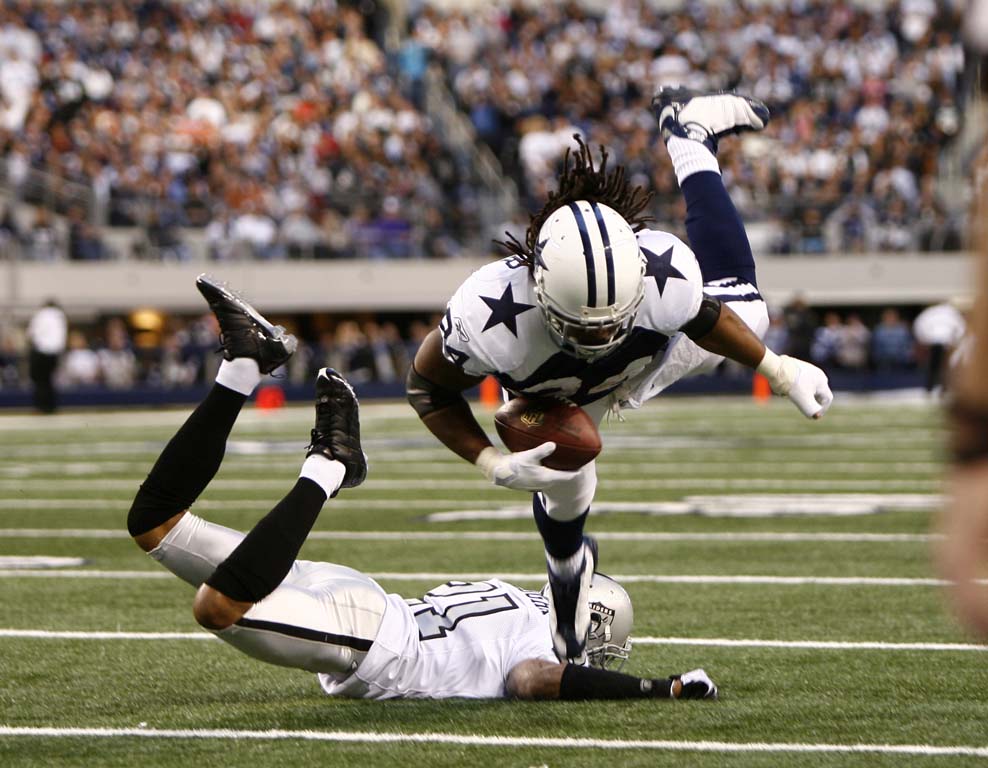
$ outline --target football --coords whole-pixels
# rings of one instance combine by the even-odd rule
[[[601,439],[596,425],[591,417],[580,407],[558,399],[517,397],[499,408],[494,417],[497,432],[506,447],[513,452],[524,451],[550,441],[556,443],[556,450],[542,462],[545,466],[554,469],[572,471],[580,468],[595,458],[601,450]]]

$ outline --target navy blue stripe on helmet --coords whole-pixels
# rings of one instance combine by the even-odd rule
[[[591,203],[600,232],[605,251],[605,258],[607,273],[607,304],[610,305],[615,302],[615,275],[612,251],[608,233],[602,212],[596,202]]]
[[[587,271],[588,295],[587,307],[596,307],[596,272],[592,248],[586,224],[581,211],[575,202],[571,202],[569,205],[578,226],[581,238]]]

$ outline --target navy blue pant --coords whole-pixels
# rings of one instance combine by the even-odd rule
[[[754,259],[743,223],[726,190],[720,175],[710,170],[689,175],[682,184],[682,191],[687,204],[686,227],[691,246],[698,260],[704,282],[730,277],[737,277],[757,287]]]

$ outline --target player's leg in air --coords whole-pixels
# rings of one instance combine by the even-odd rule
[[[717,141],[725,136],[764,128],[769,118],[767,107],[757,100],[732,94],[706,94],[680,88],[660,90],[652,105],[687,204],[687,232],[702,272],[706,293],[728,304],[760,338],[768,328],[767,308],[758,291],[754,259],[743,224],[725,188],[716,157]],[[596,487],[595,465],[592,461],[582,469],[576,479],[533,497],[534,518],[545,543],[552,600],[552,624],[557,655],[580,660],[590,615],[584,598],[598,557],[595,543],[582,533]],[[617,399],[635,407],[685,376],[713,370],[723,359],[699,347],[681,333],[672,339],[664,356],[616,393]],[[599,424],[611,402],[606,397],[583,407]]]
[[[701,269],[705,295],[721,299],[761,338],[769,326],[767,307],[758,290],[755,262],[743,223],[724,185],[717,159],[718,140],[730,135],[762,130],[769,120],[769,110],[760,100],[731,93],[704,93],[682,88],[663,88],[654,97],[652,106],[687,205],[686,227],[689,241]],[[724,359],[699,347],[680,333],[671,342],[659,368],[650,379],[649,384],[629,397],[630,404],[637,406],[683,377],[712,371]]]
[[[366,474],[366,461],[360,448],[358,406],[350,386],[337,372],[324,368],[316,379],[316,422],[300,476],[294,487],[247,535],[206,521],[188,511],[220,467],[227,439],[242,406],[264,374],[283,364],[293,353],[297,342],[281,328],[270,324],[239,297],[204,276],[196,283],[219,320],[224,358],[214,387],[165,448],[137,494],[128,517],[128,530],[140,547],[176,575],[198,588],[193,609],[198,622],[241,651],[267,662],[346,677],[369,649],[384,613],[385,594],[372,580],[347,567],[295,560],[326,499],[342,488],[360,485]]]

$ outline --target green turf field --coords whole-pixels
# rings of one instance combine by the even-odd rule
[[[191,617],[192,590],[145,557],[126,536],[124,520],[133,492],[184,413],[178,411],[81,413],[50,418],[0,415],[0,766],[382,765],[589,766],[967,766],[988,760],[988,649],[974,645],[949,619],[929,556],[931,520],[940,495],[942,429],[936,408],[918,403],[840,399],[823,422],[808,422],[783,400],[763,407],[743,399],[667,399],[605,426],[598,501],[589,529],[600,536],[602,570],[623,579],[635,603],[637,640],[628,671],[666,675],[702,665],[722,688],[719,702],[558,703],[345,701],[324,697],[312,675],[256,663],[200,632]],[[413,597],[447,578],[502,575],[525,585],[541,585],[542,554],[524,495],[488,487],[476,471],[439,447],[404,405],[367,405],[363,411],[365,447],[372,460],[369,481],[329,502],[301,556],[345,563],[375,575],[386,588]],[[235,527],[250,527],[294,483],[311,420],[309,408],[244,413],[233,435],[224,466],[196,508],[202,516]]]

